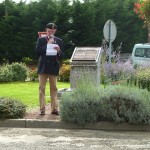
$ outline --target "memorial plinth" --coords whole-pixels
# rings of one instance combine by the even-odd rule
[[[70,77],[70,88],[72,89],[76,88],[78,82],[80,78],[84,76],[91,77],[93,80],[94,84],[100,84],[100,61],[101,47],[76,47],[74,50],[73,54],[70,61],[71,66]]]

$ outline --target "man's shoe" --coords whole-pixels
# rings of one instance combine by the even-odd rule
[[[39,115],[45,115],[45,111],[41,111]]]
[[[59,113],[56,109],[55,111],[51,112],[51,114],[58,115],[59,115]]]

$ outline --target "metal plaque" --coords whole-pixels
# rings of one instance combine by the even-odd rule
[[[91,61],[89,60],[93,61],[97,61],[96,60],[98,56],[100,51],[100,47],[76,47],[72,56],[71,61]]]

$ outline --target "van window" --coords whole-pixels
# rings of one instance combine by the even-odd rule
[[[143,57],[150,58],[150,48],[136,48],[135,53],[135,57]]]
[[[145,56],[148,58],[150,58],[150,49],[145,49]]]

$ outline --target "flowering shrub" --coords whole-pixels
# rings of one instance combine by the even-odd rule
[[[37,68],[32,68],[29,73],[29,75],[30,81],[34,81],[38,79],[38,77]]]
[[[137,4],[136,2],[134,6],[134,11],[138,14],[140,18],[144,20],[145,25],[148,27],[148,41],[150,44],[150,0],[138,0]]]
[[[113,82],[117,83],[115,84],[122,83],[122,80],[125,80],[134,74],[135,74],[135,70],[130,60],[122,61],[120,59],[120,53],[121,45],[114,51],[112,51],[112,61],[110,65],[107,61],[108,60],[107,58],[107,54],[108,48],[106,43],[103,43],[102,48],[103,46],[103,51],[101,61],[102,59],[101,72],[101,83],[104,84],[104,85],[110,83],[108,82],[112,82],[115,83]]]
[[[105,63],[104,66],[104,71],[107,76],[107,78],[111,79],[112,81],[116,80],[114,81],[118,80],[117,81],[122,79],[126,79],[127,78],[135,73],[135,70],[133,66],[130,61],[125,61],[127,62],[122,62],[112,63],[110,68],[108,63]]]
[[[150,21],[150,0],[137,0],[139,1],[134,4],[134,9],[135,13],[139,15],[139,17],[147,22]]]
[[[70,65],[68,64],[62,64],[59,75],[58,80],[61,81],[65,82],[69,82],[70,76]]]

